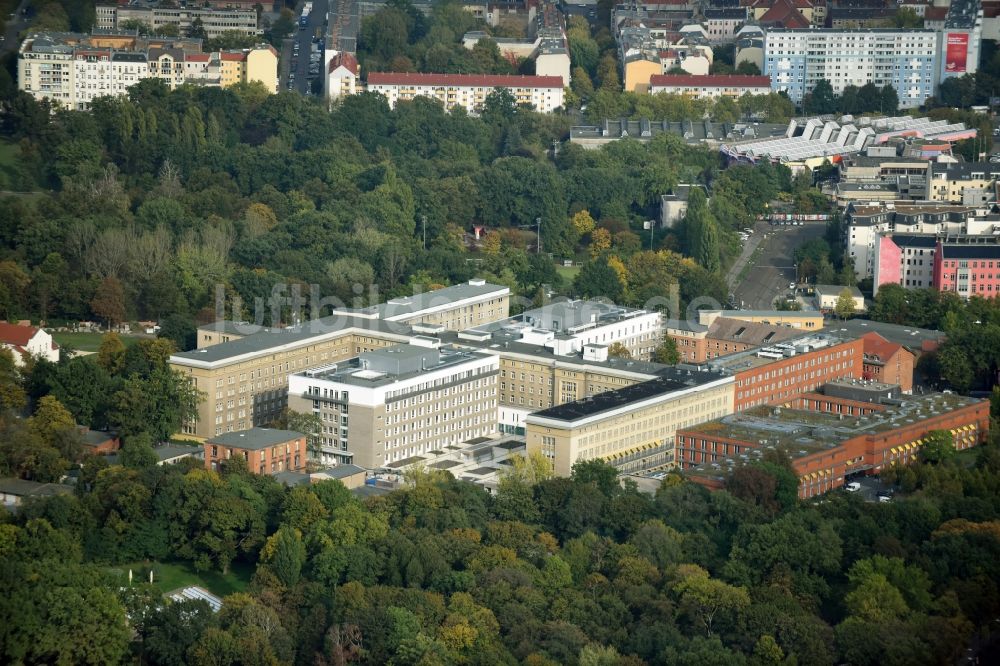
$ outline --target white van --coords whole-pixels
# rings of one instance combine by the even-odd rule
[[[861,484],[858,482],[850,482],[845,485],[846,490],[849,492],[858,492],[861,488]]]

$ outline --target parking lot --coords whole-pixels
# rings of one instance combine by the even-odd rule
[[[845,492],[847,483],[856,482],[861,486],[860,490],[853,492],[849,492],[849,494],[858,495],[867,502],[879,502],[878,494],[881,492],[895,492],[888,484],[884,484],[879,476],[862,476],[858,475],[852,476],[845,480]]]

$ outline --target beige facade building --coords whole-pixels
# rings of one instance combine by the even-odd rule
[[[943,202],[968,206],[984,206],[995,196],[995,188],[1000,175],[1000,165],[986,162],[941,163],[929,162],[926,168],[926,201]]]
[[[495,355],[440,346],[439,339],[417,336],[408,343],[362,354],[347,361],[292,375],[289,381],[289,406],[293,411],[318,415],[322,422],[320,463],[353,463],[369,469],[378,469],[393,463],[403,467],[411,459],[497,433],[497,381],[499,361]]]
[[[96,9],[96,27],[101,30],[113,31],[126,28],[135,22],[143,23],[153,30],[159,30],[167,26],[176,26],[181,34],[186,34],[199,23],[208,38],[216,38],[227,32],[235,32],[251,36],[263,33],[258,27],[257,12],[253,9],[220,9],[197,7],[118,6],[117,4],[97,4]]]
[[[95,98],[125,95],[130,87],[145,79],[158,78],[170,89],[186,84],[213,87],[226,87],[243,82],[260,81],[269,92],[277,92],[277,52],[269,44],[238,51],[202,53],[202,41],[198,39],[175,39],[141,38],[131,35],[89,35],[69,33],[32,34],[22,43],[18,56],[18,88],[40,101],[46,98],[60,107],[77,110],[87,110]]]
[[[675,369],[663,371],[659,377],[639,384],[550,408],[527,415],[527,452],[539,452],[552,461],[556,475],[569,476],[575,462],[596,459],[604,460],[623,472],[660,467],[665,469],[675,466],[674,436],[677,429],[732,413],[734,401],[734,377],[712,370],[694,371]]]
[[[413,336],[412,325],[422,326],[429,330],[455,322],[481,322],[490,317],[506,318],[509,313],[509,288],[478,281],[467,283],[355,311],[345,312],[289,328],[271,328],[225,321],[198,330],[198,349],[171,355],[170,366],[188,377],[206,397],[199,407],[197,420],[183,426],[181,436],[201,440],[226,432],[241,430],[273,422],[286,406],[289,375],[312,368],[338,363],[367,352],[407,342]]]

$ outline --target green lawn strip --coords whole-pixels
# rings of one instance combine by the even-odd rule
[[[104,333],[96,332],[53,332],[52,335],[55,342],[61,346],[68,346],[77,351],[90,352],[95,352],[99,349]],[[119,336],[123,344],[127,347],[133,345],[142,338],[134,336]]]
[[[245,591],[253,571],[253,566],[242,562],[234,563],[227,574],[216,571],[198,572],[191,564],[184,562],[135,562],[117,566],[111,569],[126,577],[130,568],[133,573],[133,581],[148,581],[150,568],[153,572],[153,584],[164,593],[191,586],[199,586],[218,596],[223,597],[238,592]]]

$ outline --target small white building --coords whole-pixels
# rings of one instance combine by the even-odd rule
[[[853,299],[855,312],[863,312],[865,309],[864,297],[857,287],[851,287],[840,285],[822,285],[816,284],[814,290],[816,306],[819,310],[826,311],[832,311],[834,310],[841,295],[845,289],[849,291]]]
[[[671,194],[661,196],[661,216],[660,223],[663,228],[673,228],[675,224],[683,219],[686,214],[688,204],[688,200],[691,189],[697,187],[704,189],[701,185],[678,184],[673,190]]]
[[[59,349],[48,332],[40,328],[24,325],[4,323],[0,323],[0,345],[12,352],[16,365],[23,366],[29,357],[44,359],[56,363],[59,359]]]

